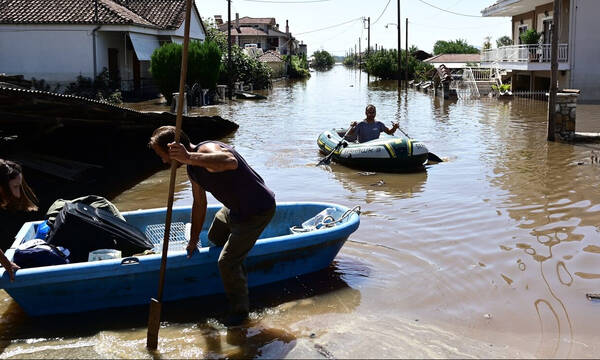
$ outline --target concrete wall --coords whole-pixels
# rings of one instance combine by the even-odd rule
[[[596,0],[573,0],[574,22],[571,27],[572,31],[571,37],[572,55],[570,62],[572,67],[571,76],[571,87],[582,90],[579,98],[579,102],[600,102],[600,22],[598,17],[600,13],[600,1]]]
[[[93,75],[92,26],[26,25],[0,25],[0,73],[13,74],[21,74],[28,78],[44,79],[48,82],[66,84],[75,80],[76,76],[80,74],[89,78]]]
[[[118,66],[121,79],[126,80],[133,77],[130,66],[128,70],[127,66],[125,48],[127,32],[103,32],[101,29],[97,34],[97,73],[99,74],[104,68],[108,68],[108,48],[114,48],[118,50]]]

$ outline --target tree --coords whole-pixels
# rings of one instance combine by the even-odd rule
[[[535,29],[530,29],[520,34],[520,38],[522,43],[525,44],[537,44],[539,40],[541,37],[542,33],[537,33]]]
[[[468,44],[465,39],[458,39],[453,41],[445,41],[441,40],[437,41],[434,45],[434,55],[447,54],[474,54],[479,53],[479,50],[473,46]]]
[[[314,60],[312,64],[311,64],[314,68],[319,69],[327,69],[331,68],[334,64],[335,60],[331,54],[324,50],[320,50],[313,53]]]
[[[484,36],[483,51],[488,50],[492,48],[491,40],[491,36],[486,36],[485,38]]]
[[[496,40],[497,47],[499,48],[503,46],[508,46],[513,45],[513,42],[511,38],[507,36],[502,36]]]
[[[214,22],[215,21],[211,18],[202,21],[206,30],[206,40],[216,42],[219,47],[223,53],[227,52],[227,34],[219,29]]]

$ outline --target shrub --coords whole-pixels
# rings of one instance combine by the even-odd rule
[[[202,88],[212,90],[216,89],[217,83],[222,66],[221,62],[222,54],[220,49],[216,42],[210,41],[201,42],[197,41],[193,41],[189,47],[188,72],[188,83],[192,84],[198,82]]]
[[[366,71],[371,75],[373,75],[383,79],[398,79],[398,54],[396,49],[390,50],[382,50],[370,54],[366,61]],[[407,69],[409,79],[420,79],[424,77],[427,72],[434,68],[432,65],[418,60],[413,56],[409,54],[408,61],[408,66],[406,70],[406,51],[401,51],[401,71],[400,78],[404,80],[406,71]]]
[[[320,50],[313,53],[314,60],[312,64],[310,65],[316,69],[323,70],[331,68],[335,63],[335,60],[331,54],[324,50]]]
[[[267,65],[246,55],[240,47],[236,45],[232,46],[231,69],[228,68],[228,64],[227,57],[225,57],[223,69],[220,75],[220,82],[226,84],[228,81],[230,73],[231,74],[233,81],[241,81],[247,84],[252,83],[255,89],[263,89],[271,87],[271,68]]]
[[[513,42],[511,38],[507,36],[502,36],[496,40],[497,47],[499,48],[503,46],[508,46],[513,45]]]
[[[445,54],[475,54],[479,53],[479,50],[473,46],[468,44],[466,40],[462,39],[456,39],[458,40],[445,41],[441,40],[437,41],[434,45],[434,55]]]
[[[310,73],[308,69],[308,65],[307,63],[306,56],[302,54],[302,58],[297,56],[293,55],[286,57],[287,65],[287,69],[288,73],[287,74],[289,78],[306,78],[310,77]]]
[[[523,44],[537,44],[542,34],[543,33],[537,33],[535,29],[530,29],[519,35],[521,36],[520,37],[521,41]]]
[[[351,54],[353,55],[350,55],[345,58],[344,59],[342,63],[346,66],[354,66],[358,64],[358,56],[355,54]]]
[[[102,72],[93,80],[90,78],[84,77],[81,75],[78,76],[76,82],[71,83],[66,87],[65,94],[73,95],[118,104],[122,103],[121,91],[115,87],[117,87],[118,80],[111,81],[107,70],[105,67]]]
[[[154,80],[160,91],[167,101],[167,104],[171,104],[173,92],[177,92],[179,88],[181,61],[182,45],[175,43],[167,43],[156,49],[154,51],[151,58],[151,64],[150,71]]]

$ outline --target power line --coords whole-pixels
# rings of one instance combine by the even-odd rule
[[[295,33],[296,36],[314,32],[325,30],[336,27],[340,26],[353,22],[353,21],[362,20],[362,17],[358,17],[360,18],[355,18],[342,23],[337,24],[322,28],[308,31],[303,32]]]
[[[481,18],[483,16],[478,15],[474,15],[466,14],[459,13],[444,9],[429,3],[423,0],[417,0],[438,10],[442,11],[456,15],[460,16],[471,17]]]
[[[270,3],[290,4],[303,3],[314,3],[331,1],[333,0],[308,0],[288,1],[266,0],[242,0],[244,1],[251,2]]]
[[[388,1],[385,7],[382,12],[381,12],[379,16],[371,25],[373,25],[377,23],[381,18],[387,9],[391,1],[392,0],[388,0]]]

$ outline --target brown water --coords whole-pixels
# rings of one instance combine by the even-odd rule
[[[394,83],[368,82],[366,76],[339,66],[328,72],[314,74],[309,81],[275,84],[268,101],[243,101],[202,109],[202,114],[217,114],[241,124],[238,132],[223,141],[233,144],[276,193],[278,201],[330,201],[348,206],[361,205],[363,212],[360,227],[342,249],[332,266],[319,273],[251,291],[253,324],[247,329],[227,332],[217,320],[224,312],[223,298],[193,300],[166,305],[158,355],[145,350],[146,307],[58,318],[29,319],[8,296],[2,297],[0,326],[2,357],[135,358],[145,357],[382,358],[414,357],[477,358],[549,357],[600,358],[600,302],[587,301],[585,293],[600,293],[600,165],[589,163],[592,147],[546,142],[545,103],[534,101],[447,101],[411,90],[398,93]],[[408,134],[425,142],[433,153],[450,159],[419,173],[362,175],[357,171],[333,164],[331,168],[315,167],[320,157],[315,141],[320,131],[361,119],[368,102],[378,106],[378,119],[387,124],[397,120]],[[169,172],[164,170],[113,199],[122,211],[166,205]],[[175,205],[191,204],[191,191],[183,168],[179,171]],[[138,105],[146,109],[158,109],[151,103]]]

